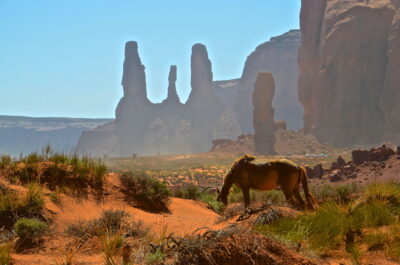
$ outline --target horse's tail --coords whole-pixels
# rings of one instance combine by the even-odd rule
[[[300,178],[303,188],[306,199],[310,207],[313,209],[315,208],[316,201],[314,197],[310,192],[308,187],[307,178],[307,173],[304,167],[299,166],[299,172]]]

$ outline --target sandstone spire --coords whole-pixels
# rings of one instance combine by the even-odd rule
[[[274,147],[275,141],[275,137],[274,130],[275,132],[274,119],[274,109],[272,106],[272,101],[274,96],[275,88],[274,80],[272,74],[267,72],[263,72],[258,74],[255,85],[255,89],[253,95],[253,102],[254,110],[253,121],[255,132],[255,147],[257,152],[263,154],[269,154],[267,155],[275,154]]]
[[[144,64],[142,65],[138,52],[138,46],[136,41],[130,41],[125,44],[125,58],[123,66],[123,70],[122,85],[124,89],[124,96],[129,98],[134,97],[140,100],[147,101],[145,70]]]
[[[176,102],[180,102],[179,97],[177,93],[176,87],[177,73],[177,66],[175,65],[171,65],[169,75],[168,82],[169,80],[168,92],[168,96],[166,100],[167,101]]]
[[[196,44],[192,47],[191,66],[191,82],[192,90],[188,100],[188,104],[194,103],[194,101],[200,102],[209,97],[210,94],[212,94],[212,80],[213,78],[211,62],[208,57],[207,48],[202,44]]]

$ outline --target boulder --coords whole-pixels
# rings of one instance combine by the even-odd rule
[[[353,150],[352,153],[352,161],[357,165],[359,165],[369,160],[369,152],[366,150],[361,150],[357,149],[359,150]]]

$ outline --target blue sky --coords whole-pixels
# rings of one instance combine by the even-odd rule
[[[114,117],[115,108],[122,94],[121,80],[124,42],[135,39],[139,45],[139,53],[146,70],[148,97],[154,102],[160,102],[166,97],[168,71],[171,64],[178,65],[178,75],[177,88],[182,101],[186,101],[190,91],[190,54],[192,45],[199,42],[206,45],[213,65],[214,81],[240,77],[246,58],[255,47],[271,37],[299,27],[300,0],[113,0],[0,0],[0,115],[12,115],[66,117]]]

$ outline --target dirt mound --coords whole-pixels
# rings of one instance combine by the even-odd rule
[[[136,219],[143,221],[145,225],[151,226],[153,231],[158,232],[165,230],[169,233],[176,235],[182,236],[191,232],[200,227],[213,227],[219,215],[213,211],[207,208],[205,204],[201,202],[176,198],[172,198],[169,207],[170,212],[161,214],[146,211],[133,207],[125,200],[125,196],[122,192],[120,182],[117,174],[112,174],[108,177],[108,181],[105,185],[103,195],[100,199],[95,195],[89,195],[86,199],[78,200],[65,196],[64,195],[60,204],[56,204],[48,200],[46,204],[47,213],[57,227],[57,231],[63,231],[68,225],[77,221],[88,220],[98,218],[104,210],[124,210]]]
[[[174,256],[173,261],[165,264],[187,265],[186,264],[216,265],[218,264],[235,265],[257,264],[261,265],[284,264],[308,264],[306,265],[319,264],[315,261],[304,257],[294,251],[275,241],[260,234],[244,230],[233,229],[222,231],[209,231],[200,236],[185,238],[177,242],[174,251]]]

